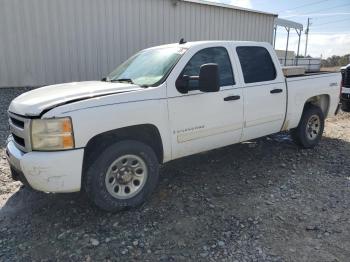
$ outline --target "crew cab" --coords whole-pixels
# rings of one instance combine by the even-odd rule
[[[327,73],[297,76],[285,78],[277,57],[271,45],[267,43],[230,41],[201,41],[158,46],[141,51],[122,64],[102,81],[76,82],[42,87],[21,95],[12,101],[8,111],[11,134],[7,144],[7,154],[14,179],[18,179],[35,189],[46,192],[73,192],[83,190],[95,205],[105,210],[114,211],[126,207],[139,205],[149,196],[157,184],[160,164],[186,156],[291,129],[295,141],[304,148],[311,148],[319,144],[323,131],[325,118],[335,115],[339,104],[340,73]]]

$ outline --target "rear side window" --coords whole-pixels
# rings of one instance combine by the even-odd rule
[[[219,73],[220,81],[220,86],[227,86],[234,85],[234,81],[233,72],[230,59],[226,49],[223,47],[213,47],[211,48],[207,48],[200,51],[195,54],[190,60],[185,67],[180,76],[181,78],[183,75],[194,76],[198,76],[200,71],[200,67],[204,64],[210,63],[214,63],[218,64]],[[190,81],[189,86],[190,90],[198,90],[198,81]]]
[[[239,58],[243,73],[245,83],[253,83],[257,82],[270,81],[276,79],[276,71],[275,67],[268,50],[262,47],[246,46],[242,47],[237,47],[237,53]]]

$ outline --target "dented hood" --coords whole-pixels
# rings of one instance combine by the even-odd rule
[[[125,83],[116,83],[96,81],[90,81],[86,82],[77,82],[62,84],[48,86],[36,89],[25,93],[19,96],[12,101],[8,110],[13,113],[25,116],[39,116],[42,112],[67,103],[83,100],[95,97],[118,93],[130,92],[132,91],[141,90],[142,88],[136,85]]]

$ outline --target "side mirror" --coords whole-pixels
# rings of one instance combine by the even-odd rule
[[[194,76],[184,75],[178,78],[175,83],[176,87],[180,93],[184,94],[188,93],[189,90],[198,90],[198,89],[202,92],[218,92],[220,89],[220,83],[218,65],[213,63],[207,63],[209,64],[204,64],[200,67],[200,71],[199,76]],[[196,81],[198,84],[196,89],[190,89],[190,81]]]
[[[175,85],[179,92],[183,94],[187,94],[188,93],[188,89],[190,78],[188,75],[183,75],[183,76],[178,78],[176,81]]]
[[[205,64],[200,67],[199,82],[199,90],[203,92],[218,92],[220,89],[220,82],[219,75],[218,64],[210,63],[206,64]]]

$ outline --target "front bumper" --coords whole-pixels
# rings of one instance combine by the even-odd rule
[[[345,92],[341,94],[341,98],[340,99],[341,103],[341,107],[344,112],[350,112],[350,93],[350,88],[346,88],[348,90],[345,94]],[[343,92],[344,90],[345,88],[343,88]]]
[[[16,147],[13,141],[9,138],[6,150],[7,158],[11,168],[13,178],[21,180],[25,184],[27,183],[34,189],[45,192],[54,192],[59,193],[80,191],[81,185],[81,180],[84,149],[79,149],[66,151],[52,152],[32,152],[24,153]]]

